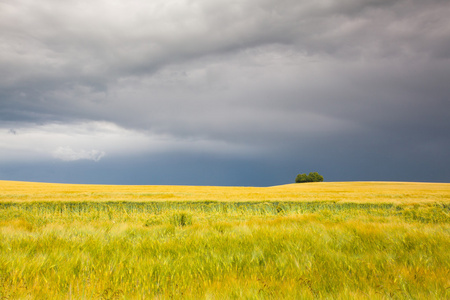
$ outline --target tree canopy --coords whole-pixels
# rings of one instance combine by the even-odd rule
[[[317,172],[311,172],[307,175],[303,173],[297,175],[295,181],[296,183],[315,182],[323,182],[324,179],[322,175],[321,175]]]

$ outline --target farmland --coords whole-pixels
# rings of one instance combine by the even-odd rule
[[[72,185],[0,181],[0,299],[277,299],[354,298],[377,299],[450,299],[450,188],[450,184],[385,182],[347,182],[295,184],[263,188],[251,187],[152,186]]]

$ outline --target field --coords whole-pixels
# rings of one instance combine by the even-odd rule
[[[450,299],[450,184],[382,182],[352,182],[295,184],[263,188],[248,187],[70,185],[0,181],[0,299],[356,299]]]

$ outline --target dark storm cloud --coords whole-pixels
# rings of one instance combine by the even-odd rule
[[[267,154],[265,158],[281,165],[329,165],[327,171],[338,179],[338,166],[346,165],[352,174],[363,174],[371,165],[381,169],[379,161],[389,161],[405,167],[404,174],[413,169],[412,164],[427,156],[428,166],[448,165],[450,118],[450,90],[447,83],[450,75],[450,4],[443,0],[294,1],[290,0],[204,1],[42,1],[18,0],[0,2],[0,126],[9,129],[53,123],[67,123],[106,121],[139,132],[164,135],[181,140],[208,140],[232,145],[257,147]],[[436,167],[443,180],[449,180],[450,174],[444,167]],[[103,151],[98,148],[76,151]],[[375,163],[360,163],[364,158]],[[181,153],[184,145],[177,144]],[[283,161],[274,159],[283,155]]]

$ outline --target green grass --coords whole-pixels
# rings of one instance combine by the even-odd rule
[[[450,299],[450,207],[448,203],[432,202],[412,205],[393,203],[341,203],[334,201],[307,202],[271,201],[223,202],[219,201],[193,202],[179,201],[113,202],[75,201],[25,202],[11,201],[0,203],[0,299],[320,299]]]

